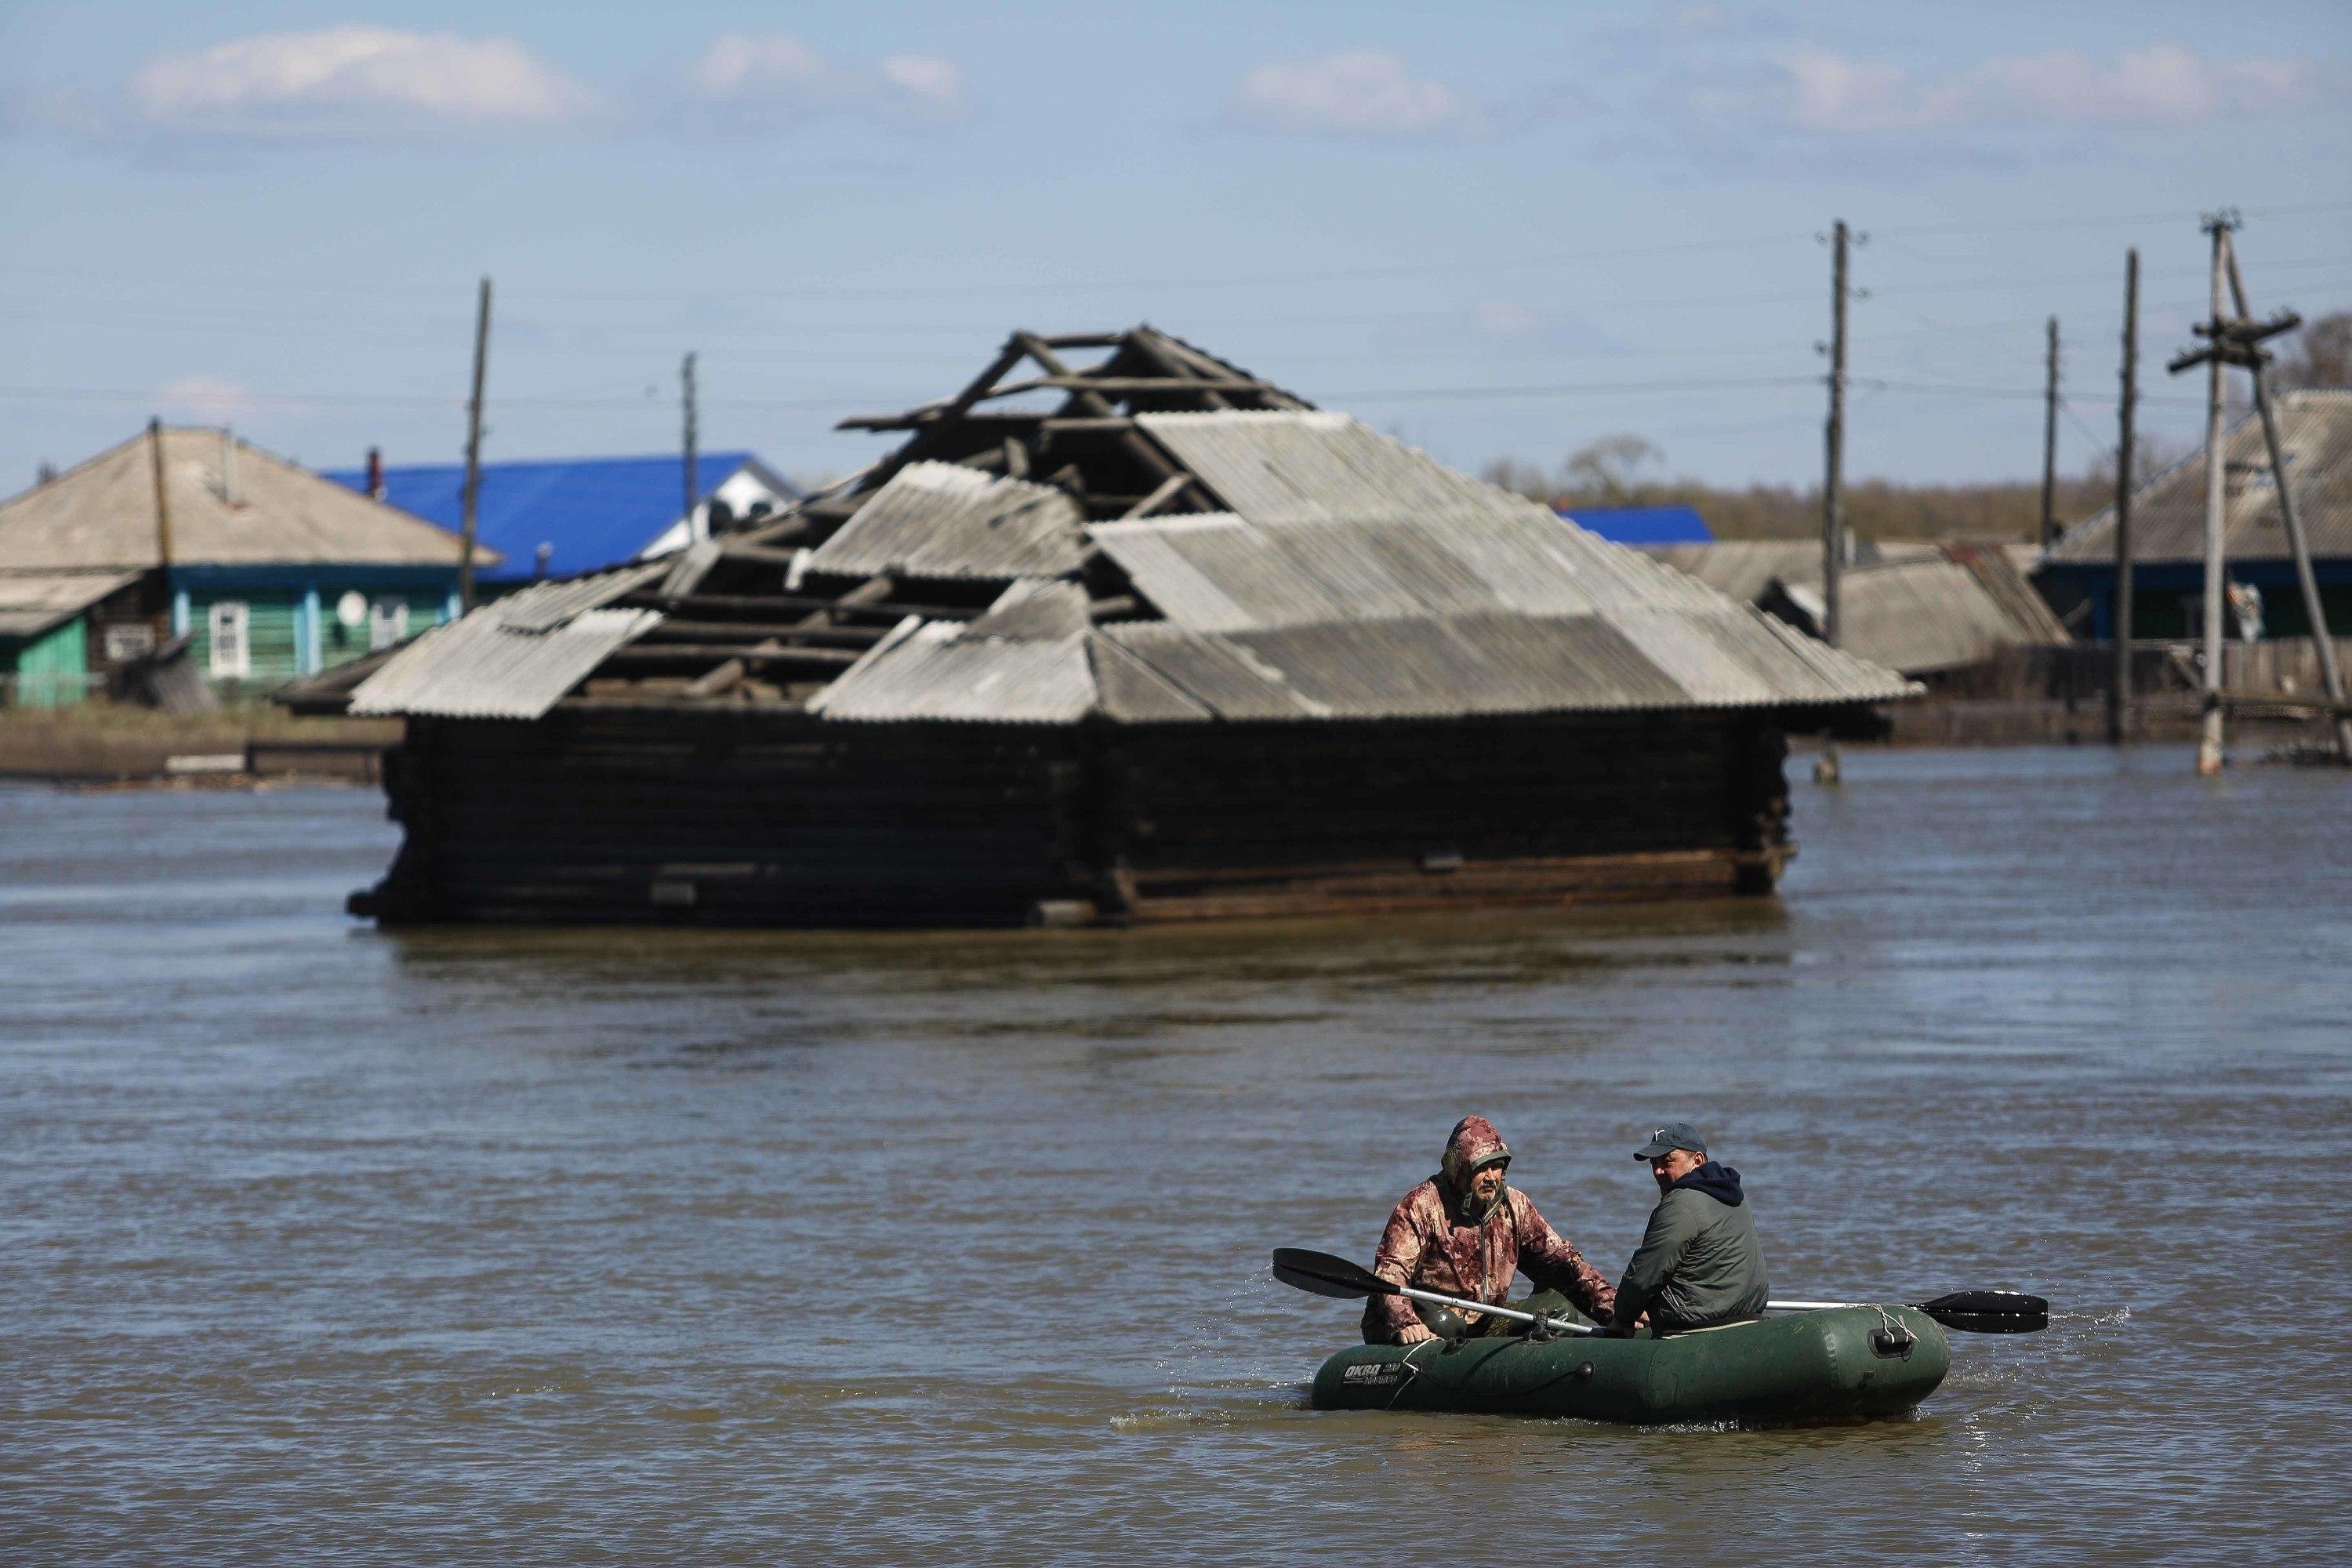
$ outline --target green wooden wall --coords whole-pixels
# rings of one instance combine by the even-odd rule
[[[35,639],[0,643],[0,671],[9,675],[10,700],[17,706],[34,708],[66,706],[84,700],[89,686],[87,630],[85,618],[76,616]]]

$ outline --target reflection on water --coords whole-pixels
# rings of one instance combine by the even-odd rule
[[[2251,771],[2201,783],[2169,752],[1853,755],[1842,793],[1797,787],[1801,857],[1780,901],[1138,931],[875,935],[478,931],[380,934],[335,912],[390,854],[379,802],[364,794],[0,795],[0,1222],[11,1262],[0,1309],[7,1416],[0,1527],[7,1560],[660,1561],[1136,1559],[1286,1563],[1308,1553],[1477,1562],[1595,1549],[1643,1557],[2096,1561],[2208,1557],[2252,1526],[2273,1558],[2340,1556],[2349,1248],[2332,1185],[2352,1144],[2345,783],[2323,773]],[[2046,1336],[1956,1338],[1953,1376],[1917,1416],[1868,1426],[1757,1432],[1307,1412],[1302,1387],[1355,1311],[1274,1286],[1264,1259],[1277,1243],[1368,1254],[1389,1203],[1431,1168],[1447,1126],[1471,1109],[1494,1116],[1519,1152],[1513,1173],[1606,1270],[1622,1266],[1652,1195],[1630,1140],[1669,1115],[1699,1121],[1747,1176],[1782,1292],[1909,1297],[1979,1285],[2042,1290],[2060,1307]]]

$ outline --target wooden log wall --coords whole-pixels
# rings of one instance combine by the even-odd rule
[[[352,907],[391,923],[454,921],[687,922],[823,926],[1013,924],[1038,919],[1159,920],[1768,891],[1788,854],[1782,734],[1767,718],[1689,715],[1416,723],[1167,728],[839,724],[772,710],[696,710],[569,706],[536,723],[415,720],[386,766],[386,785],[407,836],[386,879]]]
[[[352,906],[388,923],[455,921],[628,921],[815,926],[1021,924],[1039,904],[1083,892],[1085,873],[1076,852],[1076,732],[1037,726],[860,726],[822,723],[801,713],[562,709],[534,724],[412,719],[406,742],[387,762],[386,786],[406,837],[385,881]]]
[[[1769,891],[1787,857],[1784,736],[1770,721],[1700,714],[1113,732],[1102,760],[1101,818],[1094,852],[1137,920],[1443,906],[1456,903],[1537,903]]]

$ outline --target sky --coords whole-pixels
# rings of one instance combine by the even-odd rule
[[[2112,447],[2125,248],[2142,252],[2144,430],[2195,441],[2200,387],[2161,370],[2205,308],[2205,211],[2240,210],[2239,249],[2258,310],[2352,307],[2352,5],[2172,4],[1389,5],[900,4],[584,7],[494,0],[362,10],[280,0],[207,5],[13,1],[0,11],[0,493],[126,438],[149,418],[230,425],[257,445],[319,468],[459,458],[478,279],[495,280],[484,451],[489,459],[676,449],[680,355],[698,353],[704,448],[749,447],[793,475],[844,473],[887,448],[833,422],[952,392],[1015,330],[1090,331],[1147,321],[1470,469],[1502,456],[1550,466],[1600,436],[1643,435],[1672,474],[1722,483],[1814,483],[1821,471],[1832,223],[1853,226],[1849,474],[1921,482],[2039,476],[2044,318],[2063,322],[2062,468],[2077,472]]]

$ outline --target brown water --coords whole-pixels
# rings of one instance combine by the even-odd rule
[[[1396,1563],[2319,1560],[2352,1553],[2341,1495],[2352,1457],[2347,1153],[2352,1153],[2352,794],[2337,776],[2263,770],[2200,783],[2177,751],[1853,754],[1843,793],[1798,789],[1802,854],[1780,902],[1199,931],[878,937],[480,931],[384,936],[337,912],[394,841],[368,793],[0,795],[0,1558],[7,1562],[1280,1562],[1379,1554]],[[1994,1285],[2046,1292],[2062,1315],[2043,1337],[1956,1337],[1952,1378],[1914,1419],[1799,1431],[1626,1430],[1573,1422],[1308,1413],[1301,1388],[1355,1312],[1271,1284],[1267,1249],[1293,1243],[1368,1256],[1382,1218],[1466,1110],[1495,1117],[1520,1153],[1513,1174],[1606,1271],[1622,1267],[1653,1193],[1628,1152],[1659,1119],[1694,1119],[1748,1177],[1780,1294],[1885,1297]]]

